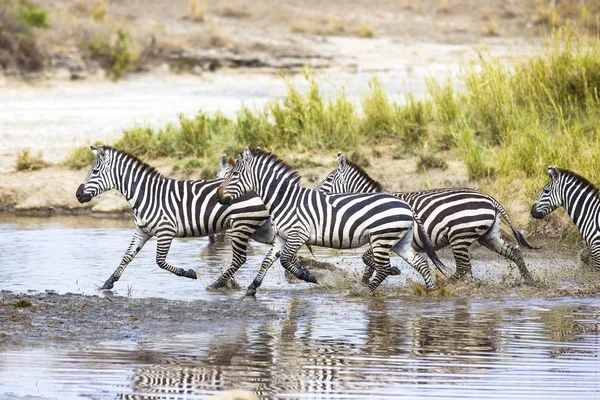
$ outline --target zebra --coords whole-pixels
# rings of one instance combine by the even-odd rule
[[[527,284],[532,284],[534,281],[526,266],[519,249],[504,242],[500,234],[500,216],[506,221],[518,243],[529,249],[537,249],[526,241],[522,233],[515,228],[504,208],[491,196],[479,190],[470,188],[444,188],[404,193],[392,193],[392,195],[408,203],[414,210],[436,250],[450,246],[456,261],[456,271],[448,281],[455,282],[467,275],[472,276],[469,249],[472,243],[477,241],[489,249],[513,261],[518,267],[521,275]],[[343,193],[382,193],[382,185],[370,177],[360,166],[347,160],[343,154],[338,152],[338,166],[315,189],[328,194]],[[423,252],[423,241],[426,235],[422,236],[418,231],[414,238],[413,249]],[[363,279],[367,279],[373,274],[373,269],[368,267],[365,271]]]
[[[226,206],[218,203],[215,196],[222,179],[206,180],[178,180],[166,178],[149,165],[129,153],[106,146],[90,147],[97,158],[83,182],[76,191],[76,197],[80,203],[86,203],[99,194],[111,189],[115,189],[122,193],[132,208],[136,228],[131,242],[119,266],[102,286],[101,290],[112,289],[127,266],[140,251],[148,240],[155,235],[157,239],[156,262],[158,266],[178,276],[197,279],[197,273],[191,269],[186,271],[172,266],[165,261],[172,241],[174,237],[205,236],[228,230],[231,238],[233,255],[231,265],[210,287],[219,288],[224,286],[246,260],[247,243],[250,238],[266,244],[272,244],[275,237],[269,222],[269,215],[264,205],[256,195],[249,194]],[[271,251],[262,263],[270,266],[276,259]]]
[[[367,286],[373,292],[389,274],[391,267],[389,260],[390,249],[401,256],[424,276],[428,288],[435,288],[427,261],[411,248],[413,233],[414,215],[408,204],[392,196],[384,194],[355,194],[327,195],[299,185],[300,177],[296,171],[275,155],[259,148],[246,148],[217,191],[218,201],[225,205],[253,190],[262,199],[270,215],[276,239],[275,247],[283,267],[301,280],[316,283],[315,277],[309,271],[298,268],[297,250],[305,244],[334,248],[357,248],[369,243],[369,248],[362,257],[363,261],[377,271],[375,278]],[[425,239],[424,248],[436,267],[444,274],[445,267],[434,252],[430,242]]]
[[[591,264],[595,269],[600,269],[600,202],[599,193],[600,189],[583,177],[574,172],[564,169],[548,166],[548,174],[550,179],[532,206],[530,213],[533,218],[541,219],[559,207],[563,206],[581,234],[585,243],[585,247],[580,254],[581,260],[586,264]]]

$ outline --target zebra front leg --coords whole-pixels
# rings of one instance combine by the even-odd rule
[[[315,276],[309,271],[299,266],[298,260],[296,254],[302,245],[306,242],[307,238],[299,233],[293,233],[285,240],[285,244],[281,253],[281,263],[284,268],[299,279],[311,283],[317,283]]]
[[[246,233],[242,231],[232,232],[230,234],[232,245],[232,262],[229,268],[223,273],[217,279],[210,287],[210,289],[219,289],[225,286],[233,277],[237,271],[246,261],[247,248],[249,237]]]
[[[456,265],[456,270],[454,274],[449,277],[448,282],[450,283],[454,283],[462,279],[467,275],[472,275],[472,267],[470,261],[469,247],[471,242],[467,243],[461,242],[459,243],[452,243],[451,248],[455,259]]]
[[[518,267],[520,273],[527,285],[533,285],[535,281],[528,270],[523,259],[519,249],[504,242],[504,241],[501,237],[494,235],[490,236],[486,236],[479,240],[480,243],[489,249],[507,258],[515,263]]]
[[[176,275],[193,279],[198,279],[195,271],[191,269],[187,270],[187,271],[181,268],[177,268],[172,266],[166,262],[166,258],[170,248],[173,239],[173,235],[169,232],[170,233],[163,233],[158,235],[157,240],[157,249],[156,262],[159,267],[168,271]]]
[[[600,271],[600,243],[598,244],[593,244],[590,248],[590,264],[588,264],[596,270],[596,271]]]
[[[262,282],[267,272],[275,261],[279,258],[280,254],[280,250],[275,247],[272,247],[267,254],[262,262],[261,267],[257,275],[247,289],[246,296],[253,296],[256,294],[256,290],[262,285]]]
[[[100,290],[108,290],[114,288],[114,283],[120,279],[120,277],[129,263],[133,260],[151,236],[144,232],[136,228],[136,231],[124,256],[120,264],[110,277],[106,280],[104,284]]]

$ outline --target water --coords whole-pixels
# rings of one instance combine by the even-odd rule
[[[57,348],[36,347],[2,351],[0,358],[0,398],[113,399],[201,399],[221,389],[243,388],[256,392],[261,398],[346,399],[373,398],[436,398],[587,399],[600,398],[600,301],[595,298],[546,298],[543,290],[532,297],[501,295],[489,298],[462,295],[440,298],[420,298],[406,294],[405,273],[418,280],[406,267],[401,277],[384,282],[383,297],[355,296],[342,289],[329,291],[315,290],[304,284],[288,284],[279,265],[274,265],[256,299],[278,311],[274,317],[257,321],[250,319],[208,330],[199,325],[198,333],[133,341],[96,343],[85,346],[68,345]],[[44,218],[20,218],[0,214],[0,254],[3,273],[1,287],[15,292],[54,290],[60,293],[98,294],[98,288],[116,267],[131,238],[133,226],[129,219],[115,220],[80,217]],[[177,277],[159,269],[154,263],[155,240],[148,244],[115,285],[115,294],[134,297],[159,297],[184,300],[239,301],[240,292],[214,293],[204,290],[230,258],[227,240],[211,246],[206,239],[175,240],[168,259],[178,267],[195,269],[200,275],[197,281]],[[494,270],[493,285],[499,285],[512,275],[503,259],[476,253],[474,275],[484,277],[489,269]],[[543,263],[526,252],[525,257],[538,273],[543,270],[578,272],[571,256],[554,255]],[[250,282],[268,247],[254,244],[247,266],[241,269],[237,278],[243,286]],[[361,267],[356,253],[319,252],[315,252],[343,269],[357,270]],[[575,279],[564,285],[580,284]]]
[[[289,299],[289,308],[305,307],[308,311],[301,318],[276,320],[260,324],[249,322],[212,335],[200,334],[156,339],[135,343],[104,343],[86,348],[49,350],[37,349],[3,352],[0,364],[0,392],[65,399],[85,398],[96,399],[200,399],[217,390],[243,388],[256,392],[263,398],[348,399],[371,398],[443,398],[560,399],[567,395],[569,399],[591,399],[600,397],[600,308],[596,300],[508,300],[486,301],[455,298],[436,300],[383,300],[370,298],[348,302],[338,297],[304,298]]]

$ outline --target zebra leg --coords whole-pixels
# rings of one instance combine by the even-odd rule
[[[596,244],[592,244],[590,247],[590,261],[589,265],[595,269],[595,270],[600,271],[600,243]]]
[[[390,249],[393,251],[405,260],[410,265],[417,270],[423,278],[428,289],[434,289],[435,287],[430,267],[426,259],[417,252],[414,249],[412,245],[413,241],[413,230],[409,229],[401,239]]]
[[[299,279],[311,283],[317,283],[315,276],[306,269],[299,266],[298,263],[297,252],[306,241],[308,239],[299,233],[291,233],[285,242],[281,255],[281,263],[284,268]]]
[[[521,254],[519,249],[504,242],[504,240],[498,235],[494,234],[492,235],[487,235],[480,239],[479,242],[486,247],[491,250],[507,258],[518,266],[519,271],[526,284],[531,285],[535,283],[533,278],[527,268]]]
[[[371,248],[370,248],[362,255],[362,259],[365,264],[365,267],[363,272],[362,281],[364,284],[368,285],[372,276],[375,271],[375,264],[373,256],[373,252]],[[401,273],[398,267],[392,267],[390,263],[390,271],[389,275],[400,275]]]
[[[586,246],[581,250],[579,254],[580,260],[585,266],[592,266],[591,248],[590,250],[590,248]]]
[[[232,262],[229,268],[223,273],[219,277],[210,287],[210,289],[218,289],[224,287],[233,277],[237,271],[246,261],[247,248],[249,237],[244,231],[240,230],[238,231],[230,232],[230,236],[232,244]]]
[[[472,268],[470,260],[469,248],[472,242],[451,242],[451,247],[456,263],[456,271],[448,280],[449,283],[454,283],[460,280],[464,277],[468,275],[472,275]]]
[[[371,246],[376,273],[374,278],[368,285],[369,289],[374,292],[390,273],[391,269],[389,258],[390,249],[392,248],[392,242],[388,241],[376,241],[371,244]]]
[[[166,262],[166,258],[170,248],[173,239],[173,235],[169,232],[160,234],[157,238],[157,249],[156,262],[159,267],[168,271],[176,275],[193,279],[198,279],[195,271],[191,269],[187,271],[181,268],[177,268],[172,266]]]
[[[144,232],[136,228],[136,231],[124,256],[120,264],[110,277],[106,280],[104,284],[100,290],[108,290],[114,288],[114,283],[120,279],[120,277],[129,263],[132,261],[139,252],[150,238],[151,236]]]
[[[264,278],[267,272],[275,261],[280,257],[280,251],[274,247],[272,247],[267,254],[262,262],[261,267],[257,275],[247,289],[246,296],[255,296],[257,288],[261,286]]]

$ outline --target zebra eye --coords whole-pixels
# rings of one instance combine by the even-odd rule
[[[99,168],[94,168],[93,170],[92,168],[92,173],[97,174],[99,173]]]
[[[233,171],[232,174],[232,176],[239,176],[239,172],[237,171]]]

